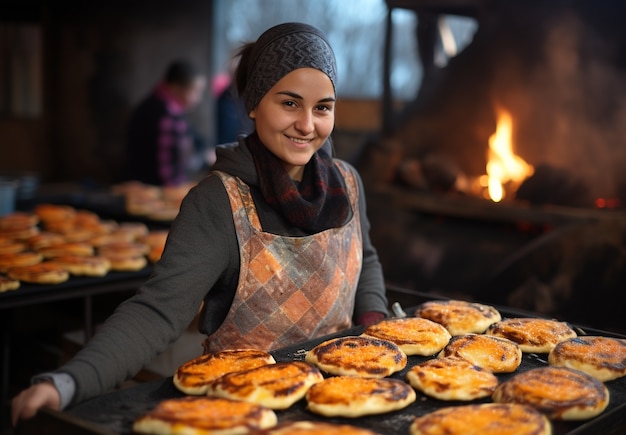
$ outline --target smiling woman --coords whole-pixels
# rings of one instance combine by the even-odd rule
[[[269,351],[347,329],[355,324],[368,325],[385,317],[388,313],[382,269],[376,251],[370,241],[364,189],[358,172],[346,162],[333,157],[329,136],[333,130],[337,75],[334,53],[324,33],[305,23],[290,22],[279,24],[262,33],[258,40],[242,47],[235,81],[255,128],[252,133],[216,150],[217,159],[209,175],[187,194],[170,231],[160,260],[155,265],[152,276],[131,299],[125,300],[84,348],[59,370],[36,377],[38,383],[20,393],[13,401],[13,421],[31,416],[41,406],[60,408],[102,393],[128,378],[180,336],[200,310],[198,327],[207,336],[203,344],[207,355],[227,349],[253,349]]]

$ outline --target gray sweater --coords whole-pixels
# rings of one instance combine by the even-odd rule
[[[165,249],[151,276],[141,287],[135,295],[122,303],[102,326],[90,342],[72,359],[55,372],[74,384],[61,392],[63,404],[76,403],[105,392],[134,375],[179,337],[194,318],[204,301],[199,327],[201,332],[210,334],[222,323],[233,300],[238,280],[240,264],[237,239],[228,196],[219,178],[215,175],[209,175],[190,191],[183,202],[178,216],[171,227]],[[250,186],[263,230],[272,233],[297,237],[307,235],[301,230],[288,225],[263,199],[258,188],[258,178],[252,157],[244,142],[218,148],[218,158],[213,168],[239,177]],[[358,178],[361,222],[363,237],[363,265],[356,295],[354,319],[367,312],[376,311],[388,314],[382,270],[375,248],[371,244],[362,183]]]

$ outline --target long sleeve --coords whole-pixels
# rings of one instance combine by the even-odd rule
[[[233,230],[229,234],[224,218],[232,220],[228,204],[214,199],[224,199],[225,195],[208,195],[205,188],[194,188],[183,202],[180,212],[171,229],[161,261],[156,264],[152,275],[134,296],[123,302],[97,332],[91,341],[77,355],[57,371],[69,374],[75,381],[77,387],[71,403],[76,403],[107,391],[134,375],[145,365],[177,339],[198,312],[202,300],[227,268],[231,257],[227,255],[229,247],[229,238],[235,237]]]

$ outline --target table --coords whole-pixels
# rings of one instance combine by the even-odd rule
[[[0,390],[1,405],[8,401],[10,372],[11,338],[10,316],[5,312],[14,308],[77,298],[83,299],[83,316],[85,336],[86,341],[93,335],[93,296],[137,289],[149,276],[153,267],[149,265],[137,272],[110,272],[103,277],[92,278],[88,277],[73,277],[61,284],[53,285],[22,284],[18,290],[8,292],[0,294],[0,325],[2,332],[1,342],[2,354],[2,368],[0,376],[1,392]]]
[[[20,424],[15,435],[28,435],[41,433],[42,428],[54,428],[53,433],[97,435],[130,434],[133,421],[164,399],[184,396],[173,384],[171,376],[160,380],[144,383],[139,385],[105,394],[88,400],[62,412],[44,410],[33,419]],[[330,419],[316,415],[307,410],[305,402],[301,400],[286,410],[277,411],[279,421],[307,420],[330,421],[336,423],[345,423],[367,428],[383,434],[408,434],[408,428],[414,416],[423,414],[448,405],[449,403],[421,396],[417,401],[403,410],[385,414],[360,417],[355,419],[337,418]],[[596,418],[584,421],[552,421],[554,435],[573,435],[622,434],[626,428],[626,377],[605,383],[611,394],[611,401],[605,412]],[[307,351],[328,338],[347,335],[358,335],[363,331],[363,327],[355,327],[338,333],[290,346],[271,352],[277,361],[303,360]],[[519,372],[546,365],[545,355],[525,354]],[[430,357],[409,356],[409,362],[404,370],[391,376],[398,379],[404,379],[407,370],[417,363]],[[618,334],[585,328],[584,332],[590,335],[602,335],[624,337]],[[506,311],[498,307],[505,318],[520,315],[517,311]],[[501,380],[506,380],[515,374],[497,374]],[[415,308],[407,308],[407,313],[413,312]]]

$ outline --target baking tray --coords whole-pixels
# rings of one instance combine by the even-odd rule
[[[46,413],[46,418],[55,420],[55,424],[66,424],[65,433],[98,434],[102,435],[117,434],[132,434],[132,424],[136,419],[165,399],[185,396],[173,386],[172,378],[168,377],[162,380],[141,384],[91,399],[61,413]],[[427,397],[418,392],[416,401],[404,409],[389,413],[356,418],[326,418],[307,411],[305,401],[301,400],[288,409],[276,412],[279,421],[312,420],[339,423],[346,423],[376,431],[382,434],[408,434],[410,425],[415,417],[448,406],[475,403],[489,402],[489,399],[468,402],[452,401],[443,401]],[[622,434],[626,432],[626,377],[604,383],[610,391],[610,402],[606,410],[600,415],[590,420],[566,422],[560,421],[552,421],[554,435]],[[361,326],[323,337],[278,350],[272,353],[277,361],[303,360],[306,352],[316,345],[329,338],[359,334],[364,330]],[[547,354],[524,354],[522,363],[514,374],[496,374],[501,382],[520,372],[547,365]],[[407,372],[412,366],[433,357],[409,356],[406,368],[390,377],[404,380]],[[615,333],[586,328],[577,328],[579,335],[601,335],[622,338],[626,337]],[[501,309],[502,317],[507,317],[507,312]],[[511,313],[508,317],[517,317],[517,313]],[[82,432],[71,432],[80,427]],[[415,309],[407,309],[410,314]],[[25,435],[29,432],[17,432]]]
[[[58,284],[36,284],[22,283],[18,289],[0,293],[0,310],[10,308],[38,303],[96,294],[113,292],[114,291],[134,289],[148,278],[152,272],[153,266],[149,264],[139,271],[112,271],[101,277],[82,277],[72,276],[65,282]]]

